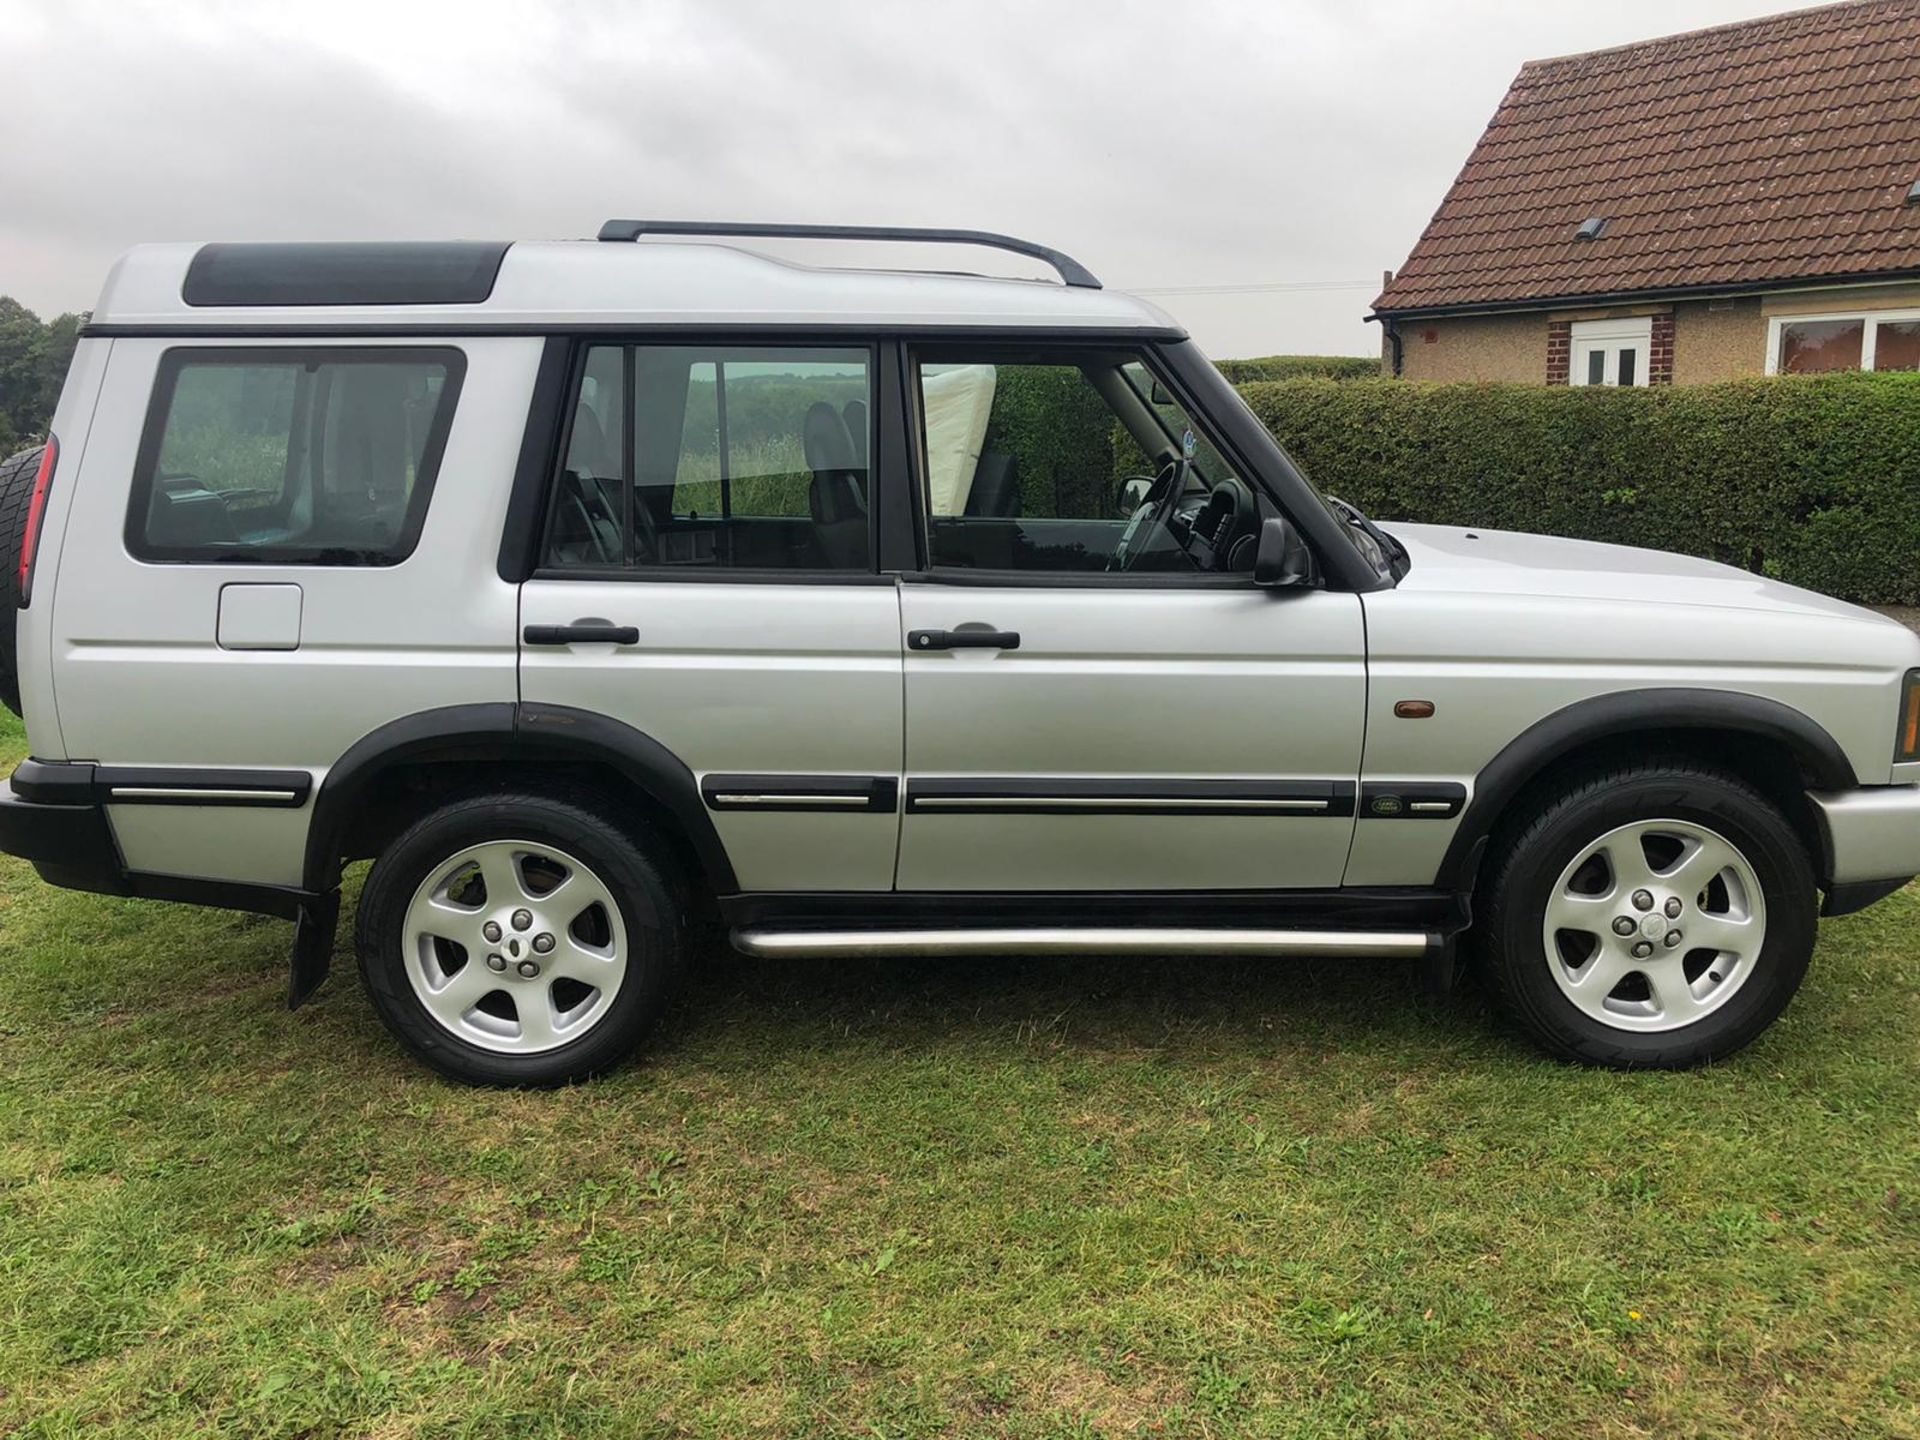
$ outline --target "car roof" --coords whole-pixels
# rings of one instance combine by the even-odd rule
[[[1175,338],[1185,333],[1156,306],[1123,293],[1081,285],[942,272],[833,268],[799,264],[728,243],[651,240],[640,242],[575,241],[141,245],[122,255],[110,272],[89,326],[98,331],[257,331],[264,326],[295,332],[525,330],[583,327],[718,327],[913,330],[1084,330]]]

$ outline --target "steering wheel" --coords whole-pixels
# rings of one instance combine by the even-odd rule
[[[1106,567],[1107,572],[1124,572],[1130,569],[1139,552],[1133,547],[1136,538],[1149,537],[1169,521],[1183,489],[1188,466],[1184,458],[1167,461],[1157,474],[1145,500],[1132,514]]]

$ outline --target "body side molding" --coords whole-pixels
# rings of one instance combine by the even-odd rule
[[[261,770],[178,766],[105,766],[88,762],[28,760],[23,760],[12,775],[12,790],[22,798],[34,803],[76,805],[149,803],[153,804],[252,806],[300,808],[312,788],[312,774],[305,770]]]
[[[892,814],[897,812],[899,781],[891,776],[739,774],[707,774],[699,786],[704,803],[714,811],[746,810],[761,813],[772,811],[817,812],[825,810]]]
[[[906,812],[917,814],[1124,814],[1249,815],[1350,818],[1354,812],[1354,783],[1340,780],[1198,779],[1107,780],[1103,779],[1014,777],[910,778],[907,788]]]

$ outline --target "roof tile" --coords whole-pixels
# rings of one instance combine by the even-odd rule
[[[1380,312],[1544,301],[1590,295],[1920,271],[1920,208],[1904,200],[1920,171],[1920,0],[1849,0],[1843,3],[1524,66],[1407,261],[1374,304]],[[1575,228],[1593,214],[1611,222],[1597,241],[1575,241]]]

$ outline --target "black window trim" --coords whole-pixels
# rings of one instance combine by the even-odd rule
[[[650,584],[721,584],[725,583],[814,585],[893,586],[898,576],[873,570],[787,569],[762,567],[654,566],[628,568],[600,565],[552,566],[538,563],[526,577],[528,581],[607,582]]]
[[[875,388],[879,449],[871,463],[874,508],[882,517],[876,554],[880,579],[1066,588],[1087,584],[1086,577],[1034,571],[943,571],[936,575],[926,570],[924,517],[919,513],[920,478],[912,467],[914,400],[905,354],[909,346],[991,344],[1138,351],[1191,415],[1204,418],[1206,433],[1237,474],[1293,522],[1320,563],[1323,589],[1360,593],[1392,588],[1398,581],[1375,570],[1343,533],[1276,439],[1244,407],[1231,384],[1179,328],[1095,326],[1047,329],[1012,325],[824,324],[777,327],[700,323],[591,323],[563,325],[535,322],[517,326],[461,327],[459,335],[534,335],[546,340],[539,378],[534,390],[497,567],[501,579],[518,584],[539,575],[547,490],[564,454],[572,385],[560,388],[569,356],[588,343],[763,343],[772,335],[783,345],[879,345],[883,367]],[[858,571],[732,573],[723,578],[750,582],[851,583],[863,580]],[[670,569],[662,573],[623,571],[620,579],[693,579]],[[1173,575],[1176,584],[1211,589],[1222,577]],[[95,327],[83,333],[155,334],[153,327]],[[1122,586],[1158,588],[1161,578],[1145,574],[1122,578]],[[1112,588],[1114,580],[1098,575],[1090,583]],[[579,570],[543,578],[584,578]],[[386,333],[377,327],[360,327],[355,333]],[[1277,597],[1303,592],[1289,589],[1272,591]]]
[[[886,343],[871,332],[822,333],[774,328],[747,332],[627,330],[605,333],[586,331],[571,333],[567,383],[561,393],[557,440],[544,471],[535,542],[524,574],[508,574],[506,542],[502,540],[502,579],[589,582],[893,585],[896,577],[879,568],[881,467],[874,462],[883,452],[879,396]],[[861,350],[867,354],[869,391],[868,482],[869,544],[865,569],[816,569],[682,565],[552,565],[546,559],[561,475],[568,455],[588,355],[594,348],[621,347],[624,367],[631,382],[634,351],[641,347],[681,349]],[[628,475],[633,475],[634,410],[630,382],[623,409],[623,447]]]
[[[212,566],[348,568],[390,568],[406,562],[417,550],[456,414],[467,366],[466,352],[456,345],[325,344],[292,346],[255,343],[238,345],[184,345],[168,347],[159,357],[135,460],[122,539],[129,556],[140,563]],[[441,393],[408,499],[406,515],[390,549],[353,551],[347,547],[279,545],[223,549],[207,546],[159,546],[148,543],[145,532],[162,445],[180,373],[191,364],[230,365],[367,364],[427,363],[445,366]]]

